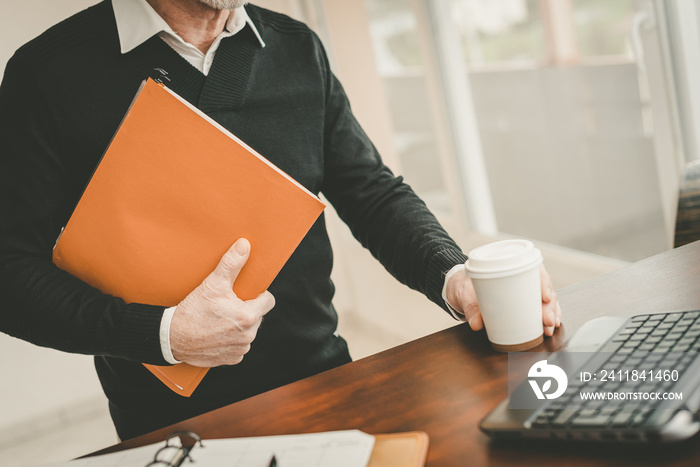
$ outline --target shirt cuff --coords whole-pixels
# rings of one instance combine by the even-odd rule
[[[442,298],[445,303],[450,314],[456,319],[462,321],[467,321],[463,313],[455,309],[448,301],[446,293],[447,285],[449,281],[455,274],[460,273],[464,273],[466,266],[463,264],[458,264],[448,271],[445,276],[444,283],[442,291]]]
[[[163,357],[169,364],[177,364],[182,362],[175,359],[172,353],[170,342],[170,333],[171,323],[176,307],[176,306],[165,309],[160,326],[160,341]]]

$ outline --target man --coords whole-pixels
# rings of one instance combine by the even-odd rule
[[[235,0],[118,0],[103,2],[64,21],[18,50],[7,66],[0,92],[0,291],[5,301],[0,316],[0,330],[42,346],[92,355],[120,438],[126,439],[351,361],[344,340],[336,334],[337,317],[331,303],[334,290],[330,277],[332,254],[323,218],[316,222],[268,290],[254,300],[240,301],[230,289],[250,254],[255,254],[246,239],[231,239],[233,244],[211,275],[176,307],[131,303],[103,294],[51,264],[51,249],[143,79],[157,68],[168,71],[168,86],[220,123],[314,193],[323,192],[358,239],[395,277],[479,330],[483,325],[470,281],[458,268],[467,259],[412,190],[383,165],[379,156],[355,120],[341,86],[331,72],[320,40],[304,25],[281,15]],[[163,365],[180,361],[212,368],[190,399],[175,395],[145,369],[140,363]],[[543,270],[543,320],[547,336],[560,324],[560,311],[547,273]]]

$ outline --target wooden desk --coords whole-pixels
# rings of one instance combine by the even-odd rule
[[[484,334],[471,332],[466,325],[460,325],[298,382],[277,389],[109,448],[105,452],[133,447],[160,441],[174,430],[191,430],[206,438],[234,437],[299,433],[356,428],[372,434],[418,430],[426,431],[430,437],[428,466],[467,466],[504,465],[551,466],[651,465],[700,466],[700,438],[696,437],[684,443],[663,447],[519,442],[493,442],[478,430],[478,422],[507,395],[507,355],[492,352]],[[564,326],[550,339],[537,350],[556,350],[589,318],[606,315],[629,315],[647,312],[700,309],[700,241],[659,255],[630,266],[563,289],[559,294],[564,313]]]

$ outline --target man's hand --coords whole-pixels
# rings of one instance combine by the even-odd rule
[[[274,307],[275,301],[271,293],[265,291],[256,298],[248,301],[241,301],[231,289],[239,273],[249,257],[250,245],[246,239],[239,239],[224,255],[215,269],[206,279],[177,306],[172,319],[170,333],[170,340],[172,352],[175,359],[200,367],[212,367],[240,363],[250,348],[264,315]]]
[[[471,279],[464,272],[460,272],[453,275],[447,285],[446,294],[449,304],[458,311],[463,313],[471,328],[476,331],[482,329],[483,325],[483,321]],[[562,313],[558,301],[556,294],[553,289],[551,280],[543,265],[540,268],[544,333],[548,336],[553,335],[555,328],[560,326]]]

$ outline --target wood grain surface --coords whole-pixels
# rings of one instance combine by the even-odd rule
[[[318,432],[328,430],[359,429],[372,434],[425,430],[430,438],[427,466],[602,466],[645,466],[649,465],[700,466],[700,440],[698,436],[679,444],[630,446],[555,442],[492,441],[478,429],[479,421],[507,395],[507,356],[492,350],[484,333],[474,333],[465,325],[460,325],[349,364],[100,451],[109,452],[161,441],[174,430],[192,430],[205,438],[216,438]],[[700,309],[700,242],[696,242],[558,291],[565,317],[563,327],[534,351],[557,350],[587,319],[607,315],[623,316],[648,312]]]

